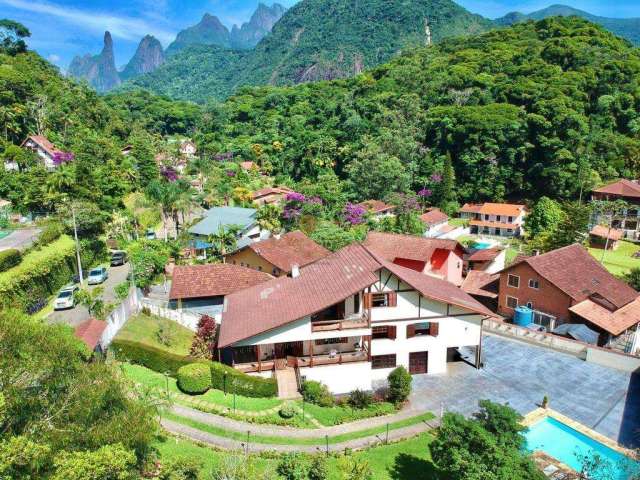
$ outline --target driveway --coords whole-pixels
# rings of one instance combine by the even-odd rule
[[[549,396],[549,404],[551,408],[626,446],[636,448],[640,446],[640,387],[639,376],[585,362],[570,355],[494,336],[485,336],[483,342],[485,368],[479,371],[463,362],[449,364],[449,373],[440,375],[414,375],[413,390],[410,400],[412,409],[429,410],[439,415],[441,409],[469,415],[476,411],[479,399],[487,399],[502,403],[508,403],[523,416],[537,408],[545,395]]]
[[[119,284],[127,280],[127,277],[130,270],[129,263],[122,266],[112,267],[108,267],[109,276],[105,282],[100,285],[105,289],[102,297],[105,303],[113,303],[117,302],[117,298],[115,294],[115,287]],[[78,305],[72,309],[56,311],[52,312],[47,318],[48,322],[53,324],[62,323],[75,327],[90,318],[89,313],[84,306]],[[92,290],[98,286],[89,286],[88,288]]]
[[[38,228],[26,228],[15,230],[10,234],[0,240],[0,251],[11,249],[17,249],[22,250],[30,246],[37,238],[41,230]]]

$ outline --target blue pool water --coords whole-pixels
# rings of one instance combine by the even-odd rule
[[[473,244],[473,246],[475,249],[482,250],[491,248],[493,245],[492,243],[488,242],[477,242]]]
[[[596,478],[598,480],[627,480],[630,476],[630,472],[638,472],[640,469],[639,465],[620,453],[552,418],[548,417],[532,425],[526,433],[527,449],[531,451],[539,450],[544,452],[579,472],[582,468],[582,458],[593,458],[597,455],[602,461],[602,470]]]

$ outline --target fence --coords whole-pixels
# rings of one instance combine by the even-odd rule
[[[201,316],[195,313],[182,310],[175,310],[159,306],[145,298],[141,299],[141,306],[149,309],[150,313],[173,321],[193,331],[197,331],[197,326]]]
[[[131,316],[136,315],[140,309],[140,300],[142,296],[141,292],[137,288],[132,287],[127,298],[113,311],[105,319],[107,326],[101,338],[101,345],[104,351],[106,350],[117,334]]]

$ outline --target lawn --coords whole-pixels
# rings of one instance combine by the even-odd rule
[[[140,314],[131,318],[120,331],[115,339],[134,341],[144,343],[154,347],[166,350],[179,355],[188,355],[192,342],[195,333],[173,321],[159,317]],[[158,337],[158,332],[161,327],[170,333],[170,343],[168,344],[161,342]]]
[[[465,227],[468,225],[469,221],[468,219],[460,218],[451,218],[448,220],[448,224],[455,227]]]
[[[395,413],[396,411],[393,405],[387,402],[373,403],[370,407],[363,409],[354,409],[348,406],[321,407],[313,404],[305,403],[305,412],[311,415],[324,426],[331,426],[349,422],[361,419],[368,418]],[[298,406],[302,409],[302,402],[298,402]]]
[[[621,276],[627,273],[631,268],[640,268],[640,259],[634,258],[631,255],[640,250],[640,246],[628,241],[622,241],[617,249],[612,251],[610,250],[606,251],[603,264],[609,272],[617,276]],[[602,258],[603,249],[589,248],[589,252],[600,262]]]

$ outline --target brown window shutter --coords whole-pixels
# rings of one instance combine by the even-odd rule
[[[396,326],[388,326],[387,328],[388,334],[388,338],[391,339],[396,339]]]
[[[432,336],[437,337],[439,333],[439,323],[430,323],[430,330],[429,334]]]
[[[388,306],[391,307],[396,307],[397,305],[397,294],[394,290],[394,292],[389,292],[388,295]]]
[[[371,293],[364,293],[363,298],[364,302],[364,308],[369,309],[373,308],[372,307],[372,298],[373,298]]]
[[[415,335],[415,324],[411,324],[406,327],[406,334],[407,338],[413,338]]]

